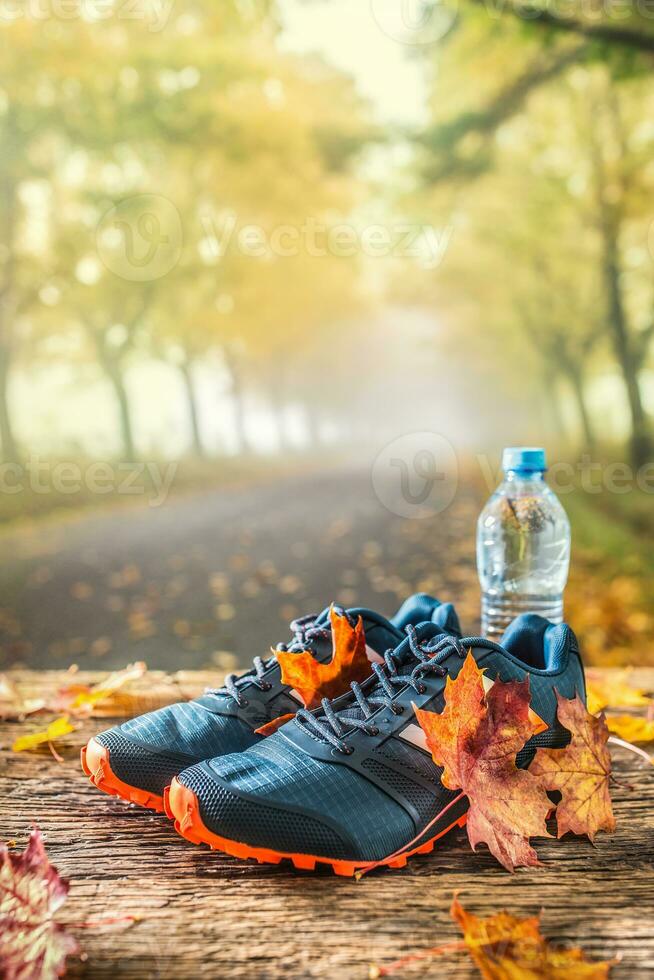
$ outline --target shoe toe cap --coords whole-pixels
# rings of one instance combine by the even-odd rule
[[[257,848],[272,849],[286,855],[305,854],[345,859],[352,854],[353,843],[335,828],[312,815],[261,799],[257,799],[253,794],[242,794],[215,775],[209,764],[204,763],[188,768],[178,775],[177,782],[191,792],[197,801],[200,820],[200,839],[221,847],[220,841],[213,842],[213,837]]]
[[[164,788],[169,785],[175,775],[188,766],[192,760],[179,754],[157,751],[154,747],[151,749],[126,737],[119,727],[99,734],[95,740],[109,750],[111,770],[117,778],[129,785],[157,795],[162,795]]]

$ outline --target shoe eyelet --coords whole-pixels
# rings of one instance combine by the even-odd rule
[[[272,689],[273,685],[269,682],[262,682],[260,686],[261,691],[266,692],[270,691]]]
[[[238,702],[238,707],[241,708],[245,708],[249,706],[249,700],[244,698]]]
[[[340,748],[339,748],[338,752],[339,751],[344,755],[348,756],[353,754],[354,752],[354,748],[350,746],[344,746]]]
[[[377,726],[373,726],[368,730],[368,734],[372,737],[376,737],[380,734],[380,730]]]
[[[427,689],[425,685],[423,684],[422,684],[418,686],[417,691],[418,693],[422,695],[426,693]]]
[[[392,710],[394,715],[402,715],[404,712],[404,706],[400,705],[393,705]]]

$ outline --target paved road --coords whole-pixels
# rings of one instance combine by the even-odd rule
[[[19,664],[35,667],[118,667],[137,659],[165,669],[246,666],[254,654],[265,654],[270,645],[288,637],[287,622],[296,615],[320,609],[332,599],[348,605],[362,602],[390,615],[405,595],[417,588],[456,600],[470,628],[477,629],[477,588],[474,570],[474,525],[478,503],[464,485],[445,513],[422,520],[399,518],[382,505],[373,491],[369,470],[345,468],[327,473],[304,473],[257,485],[176,497],[159,509],[123,508],[89,514],[72,522],[38,525],[2,536],[0,566],[0,669]]]

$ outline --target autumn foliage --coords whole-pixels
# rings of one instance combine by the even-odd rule
[[[546,789],[560,791],[562,799],[557,808],[558,837],[568,832],[588,836],[592,841],[599,830],[614,831],[615,823],[609,793],[609,779],[611,771],[611,760],[607,745],[609,732],[603,716],[595,717],[588,712],[578,695],[572,700],[564,699],[557,693],[557,716],[560,723],[571,732],[571,744],[564,749],[538,748],[530,769]]]
[[[519,918],[503,911],[483,919],[470,914],[455,897],[451,909],[452,916],[462,930],[465,946],[485,980],[605,980],[612,964],[608,962],[589,962],[580,948],[558,948],[551,946],[541,933],[539,917]]]
[[[548,811],[554,809],[546,791],[558,790],[562,797],[557,809],[558,837],[569,831],[593,838],[598,830],[613,830],[615,826],[608,789],[611,764],[607,746],[608,730],[604,719],[591,716],[578,696],[570,701],[557,694],[557,720],[571,732],[571,745],[562,749],[538,749],[529,769],[517,769],[515,756],[540,729],[530,707],[529,681],[496,682],[485,693],[482,672],[470,652],[456,680],[446,679],[445,706],[441,714],[415,708],[417,718],[425,733],[434,761],[443,768],[442,781],[449,789],[461,789],[469,799],[467,830],[473,850],[482,841],[508,870],[540,863],[529,839],[536,836],[549,837],[545,822]]]
[[[467,826],[468,836],[474,850],[480,842],[485,842],[496,858],[510,870],[519,865],[537,865],[538,857],[528,841],[531,836],[548,836],[545,820],[551,805],[544,788],[531,772],[515,767],[516,754],[540,727],[529,711],[529,682],[496,683],[485,693],[482,679],[483,674],[470,653],[455,681],[448,677],[445,690],[445,707],[441,715],[416,708],[416,716],[425,733],[434,761],[443,768],[442,781],[447,788],[463,790],[470,803]]]
[[[338,614],[332,606],[330,613],[332,634],[333,654],[329,664],[319,663],[312,652],[306,651],[298,653],[277,651],[276,656],[281,668],[282,682],[291,686],[301,697],[305,708],[310,709],[318,707],[323,698],[334,698],[344,693],[353,681],[363,682],[370,674],[371,669],[366,650],[365,636],[361,616],[353,627],[346,616]]]
[[[61,878],[49,861],[40,832],[35,828],[24,853],[12,854],[5,845],[0,845],[0,975],[6,980],[48,980],[64,974],[67,957],[78,952],[78,943],[53,917],[65,901],[69,890],[68,882]]]

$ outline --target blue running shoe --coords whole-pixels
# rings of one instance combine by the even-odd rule
[[[301,710],[274,734],[245,751],[205,761],[178,774],[167,794],[167,810],[180,834],[194,843],[202,842],[237,857],[273,863],[289,857],[297,868],[313,869],[317,863],[330,864],[337,874],[348,875],[380,865],[403,867],[411,854],[432,851],[435,841],[456,825],[465,824],[468,805],[464,794],[444,788],[440,780],[441,769],[434,764],[412,706],[442,711],[445,678],[457,676],[469,648],[490,682],[530,679],[531,707],[548,727],[530,740],[517,756],[517,765],[528,765],[537,746],[564,747],[570,734],[557,723],[555,689],[564,697],[585,696],[584,676],[576,639],[568,625],[555,625],[535,614],[524,614],[510,624],[499,645],[485,638],[448,635],[431,622],[407,629],[408,636],[395,650],[386,652],[383,665],[373,664],[374,675],[362,684],[352,683],[350,692],[312,712]]]
[[[263,739],[266,728],[277,719],[293,715],[306,703],[292,684],[285,683],[277,656],[265,660],[256,656],[252,669],[240,676],[228,675],[222,688],[208,691],[196,700],[172,705],[143,715],[102,733],[91,739],[81,754],[82,767],[93,783],[103,791],[160,812],[164,809],[163,792],[177,773],[205,759],[250,748]],[[332,625],[344,617],[350,625],[350,633],[357,634],[358,662],[332,676],[327,668],[316,686],[317,704],[323,695],[335,696],[348,689],[351,681],[370,676],[372,659],[382,660],[382,651],[401,642],[406,627],[428,619],[460,636],[459,622],[453,607],[424,594],[416,594],[408,599],[390,621],[370,609],[352,608],[345,612],[334,610],[331,622],[329,607],[319,615],[306,616],[291,623],[292,642],[277,646],[278,655],[288,663],[297,654],[310,661],[309,666],[332,663]]]

